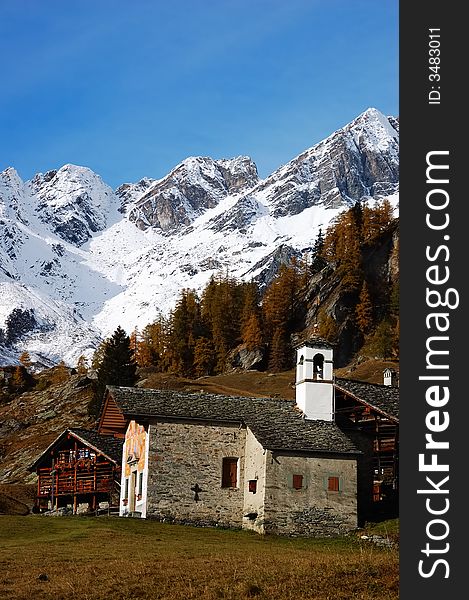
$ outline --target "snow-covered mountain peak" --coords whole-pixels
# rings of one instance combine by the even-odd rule
[[[101,177],[88,168],[70,164],[66,164],[57,171],[53,170],[44,174],[40,173],[35,176],[29,184],[30,190],[37,200],[36,213],[39,219],[50,228],[52,232],[73,245],[80,246],[88,240],[95,233],[104,229],[116,220],[118,204],[117,200],[112,189],[104,183]]]
[[[391,123],[390,119],[374,108],[369,108],[353,121],[349,126],[344,129],[352,134],[357,145],[361,144],[364,137],[364,143],[368,143],[372,147],[385,151],[389,149],[393,150],[399,137],[399,133]]]
[[[353,121],[302,153],[261,182],[254,191],[259,191],[275,217],[298,214],[309,207],[321,205],[330,208],[345,207],[359,200],[374,197],[383,197],[395,194],[398,188],[399,172],[398,150],[399,144],[398,133],[387,118],[377,109],[369,108]]]
[[[209,157],[189,157],[176,166],[167,176],[152,183],[144,195],[128,209],[129,219],[143,230],[152,227],[167,232],[174,232],[179,226],[187,226],[206,211],[217,206],[221,200],[230,195],[239,193],[254,186],[258,181],[257,167],[249,157],[239,157],[232,159],[215,160]]]
[[[247,156],[239,156],[234,158],[214,159],[209,157],[193,156],[185,159],[171,171],[168,177],[172,178],[176,181],[184,183],[188,180],[195,185],[210,186],[218,186],[228,195],[240,192],[247,188],[253,187],[258,181],[258,174],[256,164]]]
[[[14,185],[16,181],[16,183],[23,183],[23,181],[14,167],[9,166],[4,170],[0,173],[0,177],[2,181],[6,183],[8,182]]]

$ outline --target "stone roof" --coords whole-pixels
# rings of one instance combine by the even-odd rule
[[[76,436],[89,446],[93,447],[120,466],[122,457],[123,440],[112,437],[114,436],[99,434],[97,431],[80,428],[67,428],[46,448],[34,463],[29,466],[29,470],[34,470],[51,448],[52,449],[66,434],[70,433]]]
[[[399,388],[395,387],[356,381],[339,378],[335,378],[335,385],[337,389],[355,397],[359,401],[369,406],[395,421],[399,422]]]
[[[263,447],[270,450],[279,450],[341,454],[356,454],[360,453],[348,437],[333,422],[306,420],[300,410],[296,408],[294,401],[265,398],[252,398],[204,393],[190,393],[177,391],[108,386],[108,390],[125,417],[130,418],[136,417],[159,420],[188,420],[245,424],[250,428]]]
[[[305,346],[312,348],[325,349],[333,349],[335,345],[324,338],[318,337],[319,336],[309,337],[309,338],[298,341],[294,344],[294,349],[298,349]]]
[[[113,460],[119,465],[121,465],[123,444],[123,439],[118,439],[111,435],[103,435],[94,430],[90,430],[79,428],[69,428],[69,431],[73,434],[75,434],[83,440],[93,446],[104,454],[109,458]]]

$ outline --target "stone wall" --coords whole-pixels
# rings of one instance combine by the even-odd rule
[[[231,527],[241,527],[243,522],[244,484],[244,455],[246,430],[238,425],[212,425],[203,423],[160,422],[151,424],[148,463],[147,500],[147,516],[170,522]],[[238,483],[236,488],[222,488],[222,465],[224,457],[238,457]]]
[[[355,458],[330,457],[273,453],[264,449],[249,429],[235,425],[178,422],[162,423],[150,424],[149,431],[147,498],[147,517],[169,522],[207,526],[241,527],[263,533],[275,533],[285,535],[318,536],[343,534],[357,527],[357,462]],[[238,458],[238,475],[236,488],[222,487],[222,472],[223,458]],[[337,477],[341,485],[338,491],[328,490],[328,477]],[[302,475],[301,489],[294,489],[293,475]],[[256,481],[255,492],[249,491],[249,481]]]
[[[264,524],[265,532],[293,535],[310,536],[325,536],[343,534],[357,527],[357,459],[298,456],[268,452],[266,456],[266,478]],[[340,491],[328,491],[328,477],[338,477],[340,482]],[[293,489],[293,475],[302,475],[302,489]]]

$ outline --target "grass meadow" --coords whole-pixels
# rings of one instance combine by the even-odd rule
[[[178,526],[148,521],[110,517],[78,517],[8,516],[0,516],[0,597],[4,600],[128,600],[132,599],[203,600],[256,598],[260,600],[366,600],[370,599],[389,600],[399,598],[399,575],[398,550],[379,548],[355,535],[334,539],[309,539],[260,536],[251,532]]]

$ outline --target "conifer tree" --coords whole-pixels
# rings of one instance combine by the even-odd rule
[[[232,278],[226,277],[217,279],[212,278],[202,294],[202,318],[213,343],[216,356],[216,372],[223,372],[229,350],[235,347],[241,340],[242,314],[247,315],[249,309],[243,310],[243,303],[246,299],[244,294],[246,284],[239,284]]]
[[[53,369],[53,373],[51,379],[52,383],[62,383],[66,381],[70,376],[68,368],[62,359],[57,366]]]
[[[356,212],[347,211],[342,222],[342,227],[339,228],[340,234],[340,263],[338,271],[342,278],[342,285],[344,290],[350,292],[358,292],[362,283],[361,256],[361,246],[360,248],[361,233],[356,220],[358,218]],[[358,221],[361,222],[361,215]],[[360,215],[362,214],[360,209]]]
[[[336,322],[332,316],[324,311],[324,309],[319,310],[318,319],[319,324],[318,331],[318,335],[331,342],[337,341],[336,340],[338,332],[338,327]]]
[[[382,233],[388,229],[390,225],[394,220],[392,206],[388,199],[385,199],[374,207],[363,207],[363,242],[367,244],[372,244]]]
[[[295,302],[297,298],[298,284],[298,276],[295,269],[291,266],[282,265],[277,276],[270,285],[264,294],[263,305],[263,313],[269,338],[273,337],[274,330],[280,326],[286,331],[295,319]]]
[[[384,360],[391,358],[393,353],[394,339],[395,332],[390,321],[387,319],[383,319],[379,324],[372,336],[369,342],[368,347],[376,358],[380,358]]]
[[[360,294],[358,303],[355,310],[357,323],[360,330],[363,334],[367,334],[370,330],[372,325],[373,317],[373,309],[371,300],[368,288],[366,281],[364,281],[362,287]]]
[[[259,291],[258,284],[253,281],[248,283],[242,284],[242,300],[241,323],[242,329],[253,315],[260,315],[259,298]]]
[[[329,227],[326,233],[322,255],[327,261],[336,263],[338,273],[341,277],[344,291],[356,293],[360,290],[363,279],[361,260],[361,244],[363,229],[364,210],[359,202],[353,208],[339,214],[332,224]]]
[[[246,346],[248,350],[252,350],[263,345],[263,335],[261,325],[261,312],[259,304],[259,289],[257,283],[252,282],[244,284],[243,295],[243,305],[241,315],[241,335],[242,341]]]
[[[20,355],[19,359],[20,363],[27,369],[31,367],[32,363],[31,358],[29,352],[25,351]]]
[[[135,360],[138,352],[138,350],[139,334],[138,329],[136,326],[133,331],[131,333],[129,337],[130,345],[130,347],[134,355]]]
[[[269,370],[273,372],[279,372],[288,368],[290,360],[289,359],[289,354],[290,346],[287,341],[287,337],[285,329],[280,325],[275,328],[272,339],[269,356]]]
[[[362,242],[363,238],[363,208],[362,203],[358,200],[349,211],[355,234],[358,239],[358,245],[360,246]]]
[[[200,377],[201,376],[212,374],[215,365],[216,359],[215,351],[211,340],[205,337],[199,337],[195,343],[194,356],[194,367],[195,375]]]
[[[88,360],[84,355],[80,355],[78,359],[76,369],[77,369],[77,373],[81,375],[87,375],[89,368]]]
[[[314,244],[313,246],[312,253],[314,258],[321,255],[322,251],[324,247],[324,236],[321,228],[320,228]]]
[[[162,371],[166,370],[170,363],[170,355],[171,351],[170,346],[169,332],[170,328],[170,320],[160,315],[154,322],[147,325],[142,331],[141,339],[138,342],[138,349],[136,359],[138,366],[143,367],[156,366]]]
[[[200,305],[199,300],[195,292],[191,290],[183,290],[175,308],[171,316],[171,324],[170,341],[172,357],[172,370],[185,375],[190,375],[193,369],[195,344],[197,337],[201,336],[203,330],[200,312]]]
[[[248,350],[250,351],[260,347],[263,345],[263,337],[261,328],[260,323],[260,318],[257,313],[252,313],[248,320],[246,321],[242,331],[242,340]]]
[[[146,361],[146,350],[142,343],[143,337],[136,326],[130,335],[130,347],[133,353],[134,359],[136,363],[139,367],[145,366],[149,366],[148,364],[144,364]]]
[[[18,392],[22,392],[26,390],[28,386],[29,381],[28,374],[25,367],[21,365],[16,366],[10,381],[10,385],[14,390]]]
[[[92,362],[91,363],[92,369],[97,370],[101,364],[103,360],[106,349],[108,343],[107,339],[101,341],[94,353],[92,358]]]
[[[105,341],[102,360],[97,367],[97,381],[95,397],[97,409],[103,397],[105,389],[107,385],[123,386],[133,386],[136,380],[136,365],[130,343],[130,338],[122,328],[118,326],[113,335]]]
[[[264,330],[265,337],[269,350],[269,359],[271,366],[277,370],[283,365],[288,368],[292,355],[292,350],[290,342],[290,335],[300,324],[304,307],[302,300],[302,293],[304,289],[301,273],[295,260],[289,266],[282,265],[277,276],[265,292],[262,307],[263,321],[265,325]],[[284,348],[280,349],[280,343],[284,343]]]

